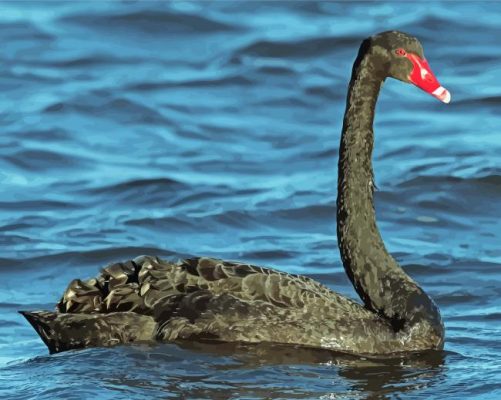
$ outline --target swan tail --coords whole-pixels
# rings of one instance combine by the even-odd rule
[[[39,335],[51,353],[55,353],[73,349],[100,346],[108,346],[136,342],[150,342],[155,340],[157,325],[152,317],[131,312],[119,312],[104,314],[62,313],[46,311],[20,311]]]

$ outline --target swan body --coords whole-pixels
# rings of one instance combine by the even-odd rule
[[[444,102],[450,101],[450,95],[435,79],[423,56],[418,40],[401,32],[392,31],[376,35],[363,42],[354,65],[349,89],[340,150],[337,210],[338,242],[344,267],[363,304],[342,296],[310,278],[246,264],[207,258],[194,258],[172,262],[149,256],[142,256],[130,261],[112,264],[104,268],[96,278],[84,281],[76,279],[70,283],[54,311],[21,312],[36,330],[51,352],[95,346],[108,346],[122,343],[185,340],[206,340],[255,343],[262,342],[282,343],[322,348],[348,353],[374,355],[439,349],[443,348],[444,330],[438,308],[428,295],[408,276],[387,251],[377,228],[373,203],[373,175],[371,159],[373,140],[372,124],[377,96],[385,77],[391,77],[415,84]]]

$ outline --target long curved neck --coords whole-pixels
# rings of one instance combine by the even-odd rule
[[[376,102],[382,84],[385,78],[381,59],[363,44],[354,66],[347,99],[340,149],[338,173],[337,224],[338,243],[344,268],[366,307],[388,320],[396,331],[420,322],[424,319],[434,326],[441,327],[441,321],[438,309],[433,302],[424,292],[402,269],[386,249],[376,224],[376,218],[373,200],[373,172],[372,168],[373,124]]]

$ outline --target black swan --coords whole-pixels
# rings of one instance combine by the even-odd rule
[[[450,93],[439,84],[424,57],[422,47],[417,39],[402,32],[391,31],[378,34],[364,40],[354,63],[348,93],[340,147],[337,208],[337,235],[343,265],[364,305],[344,297],[309,278],[251,265],[208,258],[193,258],[175,262],[164,261],[156,257],[142,256],[130,261],[108,265],[94,280],[72,280],[54,311],[21,312],[35,329],[52,353],[71,349],[143,341],[163,341],[186,340],[259,343],[264,342],[292,344],[358,354],[375,355],[443,349],[444,328],[438,308],[430,297],[404,271],[386,249],[377,227],[373,202],[373,174],[371,158],[373,146],[373,123],[376,101],[384,79],[390,77],[413,84],[446,103],[450,101]]]

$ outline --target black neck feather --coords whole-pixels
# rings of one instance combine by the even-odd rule
[[[337,222],[338,243],[344,267],[357,292],[367,308],[388,319],[396,331],[409,324],[417,323],[424,318],[435,325],[441,323],[438,309],[432,301],[416,283],[406,274],[387,250],[377,227],[373,198],[374,189],[372,163],[373,136],[373,123],[376,103],[381,86],[385,78],[384,64],[377,53],[371,50],[369,42],[365,41],[362,45],[354,66],[349,88],[340,147],[338,175]]]

